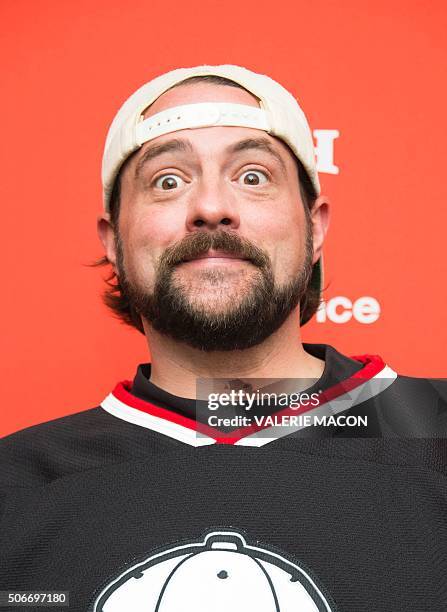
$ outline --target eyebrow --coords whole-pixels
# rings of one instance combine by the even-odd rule
[[[167,142],[159,144],[154,144],[146,149],[138,161],[135,171],[135,177],[139,179],[144,165],[151,160],[166,153],[170,152],[193,153],[193,148],[191,144],[188,140],[177,139],[173,139]]]
[[[251,138],[243,140],[226,148],[226,152],[230,154],[248,150],[260,150],[269,154],[277,160],[286,174],[286,165],[281,155],[272,145],[268,139],[264,137],[260,137],[255,139]]]
[[[172,139],[167,142],[159,144],[154,144],[146,149],[138,161],[135,171],[135,177],[139,179],[144,165],[151,160],[166,153],[174,152],[183,153],[193,153],[194,149],[190,141],[181,139]],[[252,150],[259,150],[267,153],[276,159],[286,174],[286,165],[281,155],[271,144],[267,138],[261,137],[259,138],[248,138],[228,146],[225,150],[225,154],[236,154],[240,152]]]

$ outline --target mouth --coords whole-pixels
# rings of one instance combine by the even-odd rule
[[[248,259],[238,254],[231,253],[227,253],[223,251],[213,250],[211,249],[205,253],[195,257],[187,258],[183,259],[180,263],[187,263],[199,261],[209,263],[231,263],[243,261],[248,261]]]

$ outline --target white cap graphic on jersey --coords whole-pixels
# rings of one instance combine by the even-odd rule
[[[152,556],[127,570],[110,583],[101,593],[94,604],[93,612],[202,612],[335,612],[315,581],[306,570],[274,552],[256,547],[248,546],[240,532],[210,532],[203,541],[174,547]]]

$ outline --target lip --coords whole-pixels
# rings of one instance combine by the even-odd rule
[[[190,259],[185,259],[180,263],[189,263],[197,261],[206,260],[211,263],[216,263],[221,262],[226,263],[230,263],[229,260],[236,261],[247,261],[247,259],[240,256],[239,255],[211,249],[206,253]]]

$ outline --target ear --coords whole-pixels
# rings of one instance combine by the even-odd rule
[[[322,195],[316,199],[311,212],[312,226],[312,233],[314,249],[314,254],[312,263],[316,263],[320,259],[324,241],[327,232],[329,228],[330,214],[330,204],[329,200],[326,196]]]
[[[321,256],[322,249],[326,234],[328,230],[330,221],[330,203],[327,197],[321,194],[316,200],[311,212],[312,228],[314,253],[313,262],[315,264]]]
[[[102,213],[97,219],[97,228],[98,236],[104,248],[105,254],[110,263],[112,264],[115,274],[117,274],[116,263],[115,233],[110,217],[110,213]]]

